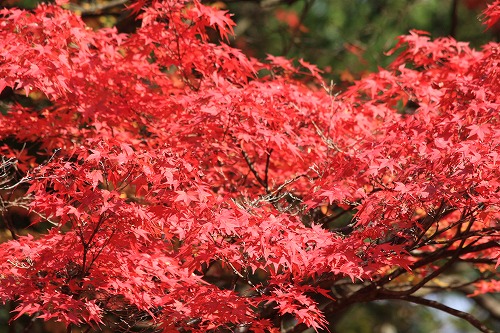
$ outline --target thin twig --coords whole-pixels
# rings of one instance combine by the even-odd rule
[[[303,177],[309,177],[305,174],[301,174],[299,175],[294,177],[294,178],[287,180],[269,194],[273,194],[272,195],[280,193],[285,187]]]
[[[344,152],[329,138],[327,138],[321,130],[313,120],[312,123],[314,126],[317,132],[317,133],[326,144],[327,144],[328,148],[331,148],[338,152]]]
[[[267,154],[266,162],[265,173],[264,184],[265,182],[266,191],[268,194],[269,190],[269,186],[268,188],[269,183],[268,180],[270,160],[271,155],[273,151],[271,148]]]
[[[240,146],[241,152],[251,172],[252,172],[259,184],[263,186],[267,193],[268,189],[268,186],[265,181],[261,178],[255,168],[253,163],[248,155],[241,145]]]

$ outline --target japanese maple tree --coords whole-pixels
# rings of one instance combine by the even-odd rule
[[[142,23],[135,33],[121,34],[114,29],[90,30],[77,15],[57,5],[41,5],[32,11],[9,9],[0,10],[0,90],[6,101],[0,124],[2,144],[2,221],[13,239],[0,243],[0,301],[16,301],[14,320],[25,314],[45,320],[63,321],[69,329],[82,325],[88,333],[107,327],[125,330],[137,325],[162,332],[279,332],[285,320],[294,332],[327,329],[329,321],[353,304],[378,300],[401,300],[435,308],[464,319],[483,332],[491,331],[474,316],[423,297],[428,290],[466,290],[471,296],[499,292],[500,234],[500,46],[492,42],[477,50],[450,38],[431,39],[424,31],[413,31],[401,37],[395,50],[399,55],[391,67],[365,77],[343,92],[321,82],[321,71],[305,61],[270,56],[263,61],[252,58],[226,44],[235,27],[228,13],[194,0],[151,0],[131,4]],[[13,209],[28,209],[31,226],[50,225],[41,232],[19,227]],[[448,270],[463,264],[475,274],[450,282],[445,279]],[[487,8],[484,19],[489,27],[500,19],[500,0]]]

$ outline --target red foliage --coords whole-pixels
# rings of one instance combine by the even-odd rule
[[[492,3],[487,5],[487,9],[484,11],[485,19],[485,24],[486,24],[488,28],[492,28],[494,26],[499,22],[500,18],[500,0],[496,0]]]
[[[14,103],[0,120],[0,137],[7,142],[36,142],[40,145],[33,158],[18,158],[18,181],[5,171],[4,190],[30,185],[25,195],[31,210],[52,226],[44,235],[17,237],[0,245],[0,301],[17,300],[17,317],[24,313],[76,325],[107,326],[107,319],[130,309],[168,333],[184,329],[195,332],[238,326],[240,330],[272,331],[284,314],[292,314],[300,324],[318,329],[326,326],[326,316],[356,302],[396,298],[417,302],[412,294],[457,262],[468,262],[483,275],[476,294],[499,290],[495,266],[500,262],[499,203],[500,180],[499,160],[500,47],[492,42],[479,51],[447,37],[432,41],[425,33],[416,30],[401,38],[396,50],[401,51],[391,68],[365,77],[340,95],[319,86],[319,69],[300,59],[300,69],[287,59],[270,56],[265,64],[227,45],[210,43],[206,29],[216,29],[225,40],[235,26],[226,12],[202,5],[199,1],[168,0],[151,2],[141,13],[142,25],[133,35],[118,34],[114,29],[89,30],[77,15],[53,5],[42,5],[32,12],[13,9],[0,11],[0,90],[9,87],[33,99],[40,93],[47,100],[43,107],[29,107]],[[500,5],[498,0],[486,10],[489,26],[499,19]],[[341,214],[353,214],[347,226],[332,225]],[[360,285],[357,292],[334,292],[348,283]],[[5,156],[21,156],[5,144]],[[317,81],[317,88],[303,82],[306,76]],[[133,8],[138,11],[147,1],[139,1]]]

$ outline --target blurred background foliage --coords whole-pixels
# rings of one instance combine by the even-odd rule
[[[227,1],[227,6],[237,24],[234,45],[259,58],[265,57],[266,53],[304,59],[326,70],[325,76],[337,82],[342,81],[349,82],[368,72],[373,72],[379,67],[386,67],[393,59],[384,54],[397,43],[396,37],[407,33],[412,29],[426,30],[434,37],[452,36],[457,39],[470,42],[472,46],[478,47],[491,40],[498,40],[500,36],[500,27],[485,33],[480,20],[480,13],[486,7],[487,0],[280,0],[243,1]]]
[[[393,60],[384,54],[396,45],[396,36],[406,34],[411,29],[428,30],[433,38],[448,36],[468,42],[476,48],[489,41],[500,41],[500,25],[486,32],[480,21],[480,14],[487,4],[487,0],[235,0],[202,0],[206,3],[231,12],[237,25],[235,29],[236,36],[230,40],[232,45],[259,59],[265,59],[267,54],[305,60],[322,68],[327,81],[331,80],[340,87],[348,85],[365,74],[386,66]],[[332,319],[331,332],[346,333],[466,333],[476,331],[465,322],[423,307],[401,302],[378,301],[366,304],[357,304]],[[87,24],[95,29],[116,26],[120,32],[133,32],[140,24],[125,11],[126,0],[71,0],[66,6],[80,15]],[[12,325],[7,325],[16,302],[9,302],[0,308],[0,333],[54,333],[65,332],[65,328],[57,323],[44,323],[24,316]],[[438,299],[449,306],[473,313],[500,332],[500,311],[489,311],[481,304],[484,300],[464,297],[467,294],[441,295],[430,293],[429,298]],[[41,0],[0,0],[0,8],[11,7],[34,8]],[[22,233],[29,228],[29,216],[19,211],[14,226]],[[0,242],[10,239],[8,230],[0,223]],[[349,222],[337,217],[328,223],[343,225]],[[489,295],[491,303],[500,304],[499,295]],[[221,281],[211,281],[217,285],[224,284],[224,271],[220,271]],[[472,272],[450,272],[458,276]],[[39,230],[29,230],[30,234],[44,232]],[[112,328],[102,332],[115,332]]]

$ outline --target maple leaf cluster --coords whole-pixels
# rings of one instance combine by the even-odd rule
[[[114,29],[90,30],[77,15],[58,6],[42,4],[34,10],[4,9],[0,11],[0,89],[35,101],[34,105],[12,101],[0,119],[3,161],[18,161],[2,169],[2,215],[14,238],[0,245],[0,301],[16,300],[16,319],[25,314],[98,329],[120,320],[132,326],[141,322],[164,332],[248,331],[278,332],[282,318],[293,317],[297,327],[326,328],[329,316],[355,303],[383,299],[399,299],[447,310],[414,294],[458,262],[477,272],[475,295],[500,291],[497,268],[500,262],[500,154],[500,129],[498,115],[500,103],[500,47],[492,42],[477,50],[450,38],[430,39],[425,32],[415,31],[401,37],[394,51],[399,55],[390,68],[366,76],[342,92],[321,84],[321,71],[310,63],[271,56],[261,62],[224,43],[235,27],[228,13],[192,0],[137,2],[134,6],[143,23],[133,34],[120,34]],[[32,215],[31,225],[50,224],[44,233],[22,235],[13,228],[7,212],[22,201],[9,199],[15,189]],[[485,12],[490,27],[500,18],[500,1],[495,1]],[[36,143],[36,151],[24,156],[15,144]],[[488,328],[467,314],[454,312],[484,332]],[[221,41],[215,42],[209,38],[208,31],[218,31]]]

